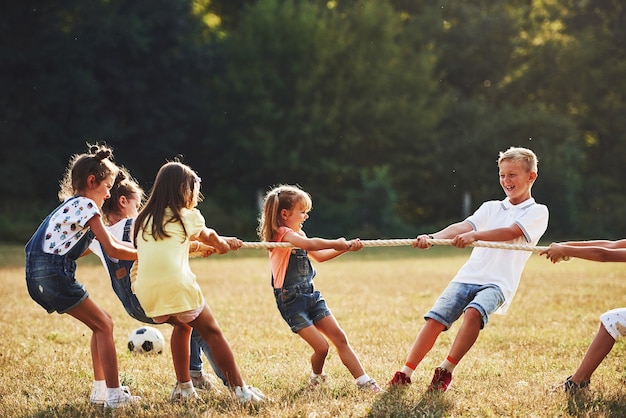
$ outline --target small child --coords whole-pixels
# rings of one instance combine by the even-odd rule
[[[337,349],[341,360],[356,380],[357,387],[379,393],[381,389],[374,380],[367,375],[348,341],[347,337],[328,308],[320,292],[314,289],[313,280],[316,273],[308,256],[319,262],[327,261],[347,252],[359,250],[364,246],[358,238],[347,242],[344,238],[332,240],[317,238],[308,238],[302,228],[304,222],[308,219],[312,204],[310,195],[298,187],[287,185],[281,185],[269,191],[263,200],[263,209],[259,224],[258,233],[261,241],[286,242],[297,248],[275,248],[269,250],[272,281],[277,306],[283,318],[291,328],[292,332],[297,334],[313,348],[314,352],[311,358],[312,371],[309,380],[309,386],[314,387],[323,383],[327,377],[323,369],[329,346],[324,336],[328,337]]]
[[[116,238],[132,246],[132,226],[144,197],[144,191],[125,168],[121,167],[110,192],[111,197],[105,201],[102,207],[102,211],[107,229]],[[109,273],[113,290],[129,315],[139,321],[149,324],[155,324],[151,318],[147,317],[131,288],[131,272],[134,261],[116,259],[108,256],[99,242],[95,239],[88,248],[100,258],[105,268]],[[209,389],[211,385],[209,380],[202,370],[201,350],[204,352],[216,375],[226,384],[225,378],[215,363],[212,354],[208,345],[194,328],[191,335],[190,348],[190,361],[189,368],[194,387],[201,389]],[[192,251],[208,256],[214,252],[213,248],[195,240],[190,246]]]
[[[601,315],[599,328],[584,357],[574,374],[568,377],[562,384],[566,393],[575,394],[582,390],[588,390],[590,383],[591,376],[610,352],[618,338],[626,336],[626,308],[617,308],[608,311]],[[549,248],[539,253],[555,263],[566,257],[572,257],[601,262],[626,262],[626,239],[614,241],[607,240],[577,241],[551,244]]]
[[[447,357],[435,371],[427,392],[446,392],[450,386],[454,369],[476,341],[480,332],[487,323],[490,315],[497,311],[504,314],[515,294],[526,262],[530,256],[531,252],[488,248],[474,248],[468,260],[461,268],[424,318],[426,322],[419,332],[403,368],[396,372],[389,384],[393,386],[410,385],[413,372],[433,346],[441,332],[447,331],[462,314],[464,318]],[[498,160],[500,184],[506,196],[505,200],[484,202],[475,213],[463,221],[455,223],[432,235],[419,235],[413,246],[425,249],[430,247],[428,239],[452,239],[452,246],[463,248],[478,240],[504,242],[515,244],[529,243],[535,246],[547,228],[548,220],[548,208],[535,202],[531,195],[531,188],[538,176],[537,157],[530,149],[511,147],[505,152],[501,152]]]
[[[103,405],[108,408],[115,408],[139,401],[139,397],[131,395],[127,386],[120,386],[118,368],[111,316],[92,300],[82,284],[77,281],[75,275],[77,259],[84,254],[95,236],[108,253],[117,258],[127,260],[137,260],[136,250],[125,245],[109,234],[102,220],[100,208],[110,195],[110,191],[119,169],[112,161],[112,149],[102,145],[89,146],[89,153],[73,155],[61,184],[59,197],[62,202],[40,225],[25,247],[26,256],[25,269],[27,286],[30,296],[48,312],[67,313],[85,324],[92,330],[91,353],[94,372],[94,386],[90,399],[91,403]]]
[[[242,243],[239,239],[221,237],[212,229],[206,227],[204,218],[196,207],[199,201],[201,180],[190,167],[179,162],[169,162],[160,167],[148,200],[137,216],[134,227],[134,241],[138,251],[139,260],[136,280],[133,284],[135,293],[147,315],[157,323],[171,322],[174,326],[170,343],[177,382],[171,395],[171,401],[196,400],[198,396],[192,384],[189,368],[189,346],[192,327],[196,329],[209,346],[218,367],[223,373],[230,387],[241,402],[262,402],[265,397],[259,390],[244,383],[230,347],[206,302],[189,264],[190,241],[197,240],[214,248],[219,255],[241,247]]]

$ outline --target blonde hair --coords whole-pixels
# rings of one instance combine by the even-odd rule
[[[257,232],[261,241],[272,241],[277,234],[279,229],[282,225],[280,216],[280,212],[284,209],[290,210],[300,203],[306,211],[310,211],[312,207],[312,201],[311,197],[307,192],[296,186],[290,185],[279,185],[268,191],[263,200],[261,215],[259,219],[259,226]]]
[[[526,148],[520,147],[511,147],[504,152],[499,152],[498,166],[504,160],[514,162],[518,162],[524,164],[528,172],[538,172],[538,158],[532,150]]]

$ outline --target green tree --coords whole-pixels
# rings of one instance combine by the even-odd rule
[[[389,176],[392,184],[398,173],[407,169],[403,156],[419,147],[419,138],[427,138],[436,122],[436,99],[432,95],[434,84],[431,80],[432,56],[426,51],[415,48],[402,35],[403,22],[387,3],[375,1],[359,1],[340,12],[317,2],[261,0],[244,11],[237,31],[222,43],[225,75],[218,77],[216,123],[228,136],[220,154],[214,156],[220,165],[220,173],[234,182],[237,193],[245,193],[252,199],[258,190],[264,190],[277,183],[298,183],[314,195],[325,195],[327,200],[338,207],[346,207],[347,191],[362,188],[361,170],[392,163]],[[343,225],[352,215],[336,210],[341,215],[332,222]]]

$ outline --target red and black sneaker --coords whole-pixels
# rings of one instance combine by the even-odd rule
[[[452,373],[442,367],[436,367],[433,378],[427,390],[429,392],[446,392],[451,384],[452,378]]]
[[[409,385],[411,384],[411,379],[404,373],[400,371],[397,371],[392,379],[388,384],[390,386],[397,386],[397,387]]]

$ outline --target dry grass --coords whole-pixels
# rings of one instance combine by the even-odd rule
[[[626,265],[593,263],[579,260],[554,265],[535,255],[530,258],[514,303],[506,316],[494,316],[474,347],[457,368],[452,389],[442,396],[428,397],[423,393],[432,375],[432,370],[444,358],[459,325],[444,333],[413,377],[414,384],[405,391],[394,391],[379,395],[359,392],[332,348],[325,371],[332,377],[327,387],[314,391],[307,390],[310,349],[287,329],[276,309],[270,289],[267,258],[261,250],[242,250],[237,254],[192,260],[208,301],[229,340],[246,381],[262,389],[273,401],[253,409],[237,404],[225,389],[202,392],[203,405],[171,405],[168,397],[175,380],[169,349],[161,356],[130,355],[125,348],[127,334],[141,324],[126,315],[112,291],[102,266],[92,260],[81,261],[78,274],[94,299],[113,315],[122,381],[143,399],[139,406],[113,412],[90,406],[88,400],[92,377],[89,352],[90,333],[86,327],[66,315],[48,315],[28,297],[25,285],[20,250],[1,246],[0,295],[0,417],[177,416],[348,417],[544,417],[567,416],[602,417],[626,415],[625,378],[622,342],[618,343],[592,379],[592,393],[586,398],[572,400],[551,388],[573,372],[596,331],[599,313],[624,304]],[[403,363],[422,321],[422,316],[467,257],[467,251],[438,247],[426,252],[407,248],[383,249],[371,248],[317,266],[317,283],[369,374],[384,384]],[[160,328],[169,341],[168,325]]]

